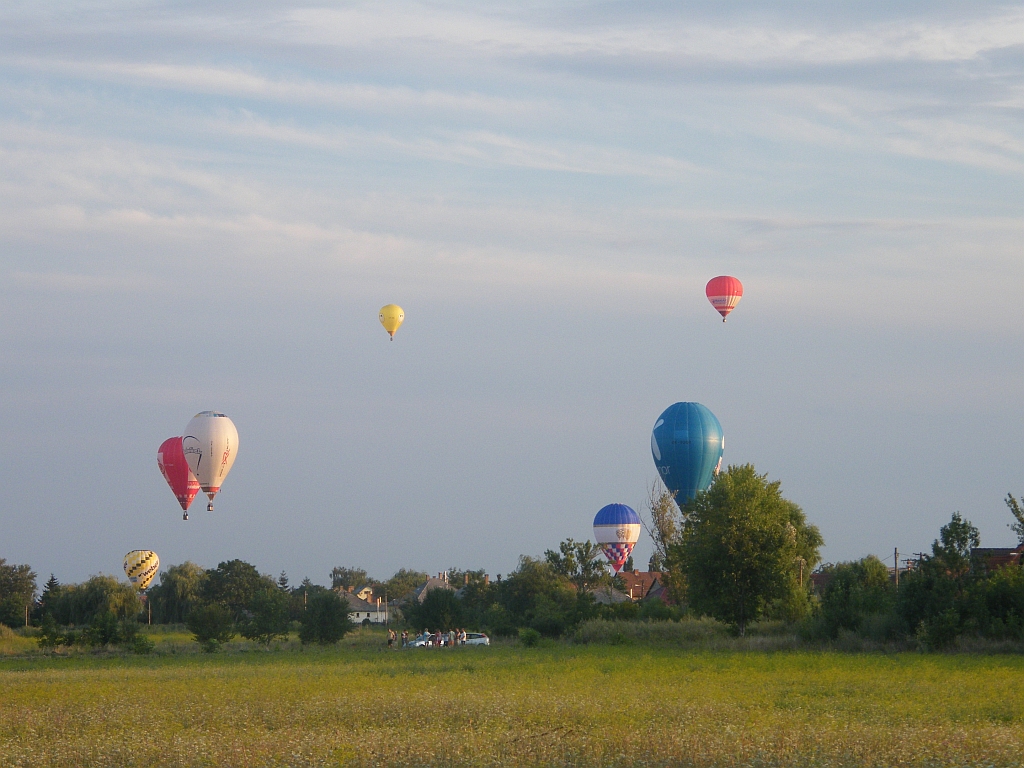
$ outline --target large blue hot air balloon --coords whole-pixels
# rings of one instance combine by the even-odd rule
[[[719,421],[709,409],[699,403],[687,402],[678,402],[666,409],[657,420],[652,431],[651,446],[654,460],[665,486],[674,493],[677,504],[681,506],[693,498],[698,491],[706,490],[710,485],[715,474],[719,470],[724,449],[724,435]]]

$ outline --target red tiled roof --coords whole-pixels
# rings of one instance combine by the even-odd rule
[[[622,571],[619,575],[624,584],[624,592],[632,597],[633,600],[640,600],[646,598],[654,586],[660,584],[662,573],[653,571],[643,572],[635,570],[633,571]]]

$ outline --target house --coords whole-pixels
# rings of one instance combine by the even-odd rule
[[[609,586],[595,588],[588,590],[593,597],[595,602],[600,605],[612,605],[631,601],[629,595],[619,591]]]
[[[354,590],[353,594],[362,600],[370,602],[374,602],[374,587],[366,585]]]
[[[624,585],[623,592],[634,601],[640,601],[649,597],[661,597],[664,590],[661,580],[663,572],[653,571],[642,572],[638,570],[624,571],[618,574]]]
[[[972,560],[981,561],[987,571],[994,571],[1009,566],[1019,566],[1024,555],[1024,543],[1014,548],[972,548],[971,553]]]
[[[389,613],[387,604],[382,600],[376,600],[370,602],[357,596],[353,587],[345,588],[339,587],[335,589],[348,605],[350,612],[350,618],[357,624],[368,622],[372,624],[388,624]]]
[[[446,589],[454,591],[454,587],[449,584],[448,576],[447,572],[442,572],[436,577],[431,577],[420,587],[413,593],[414,599],[420,603],[423,603],[430,591],[440,588]]]

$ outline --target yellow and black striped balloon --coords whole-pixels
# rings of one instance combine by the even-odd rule
[[[124,556],[123,568],[133,586],[140,591],[147,588],[158,573],[160,562],[156,553],[149,550],[133,550]]]

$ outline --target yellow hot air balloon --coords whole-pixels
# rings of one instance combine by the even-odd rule
[[[159,558],[155,552],[147,550],[134,550],[124,555],[123,568],[133,586],[138,590],[145,590],[153,580],[159,570]]]
[[[390,304],[381,308],[379,315],[379,320],[393,341],[394,335],[404,320],[404,311],[398,305]]]

